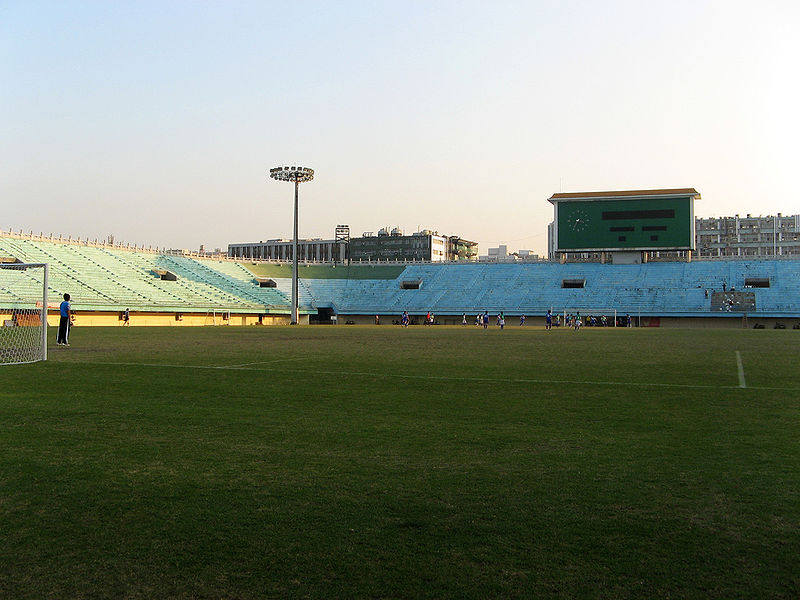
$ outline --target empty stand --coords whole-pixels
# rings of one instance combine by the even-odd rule
[[[87,310],[122,310],[126,308],[144,311],[172,310],[189,311],[218,310],[256,312],[285,310],[288,305],[286,297],[277,290],[263,290],[245,281],[249,273],[242,266],[222,263],[224,272],[219,271],[205,261],[173,256],[72,244],[28,240],[2,237],[0,241],[0,252],[26,262],[46,262],[50,264],[50,293],[57,297],[68,291],[76,308]],[[175,281],[163,281],[155,272],[164,265],[180,275]],[[2,290],[1,299],[5,296],[8,302],[24,295],[22,290]]]
[[[754,316],[800,316],[800,261],[751,259],[619,265],[592,263],[512,263],[416,264],[378,268],[369,265],[338,268],[325,267],[301,268],[299,290],[301,311],[331,310],[339,314],[425,314],[428,310],[440,315],[484,312],[536,315],[548,310],[602,314],[611,310],[645,316],[724,316],[729,312],[746,312]],[[237,262],[7,237],[0,237],[0,255],[26,262],[49,262],[51,299],[69,291],[77,308],[85,310],[197,311],[212,310],[286,313],[290,310],[291,280],[285,269],[276,276],[269,274],[278,287],[260,287],[253,272]],[[0,304],[7,306],[26,301],[38,294],[35,274],[29,280],[17,280],[13,285],[0,283]],[[157,273],[167,271],[175,275],[174,281],[163,281]],[[252,267],[261,277],[269,267],[257,265]],[[564,281],[581,282],[582,286],[565,286]]]

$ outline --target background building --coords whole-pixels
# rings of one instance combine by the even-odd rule
[[[475,261],[478,257],[478,243],[466,240],[457,236],[448,236],[448,260],[453,261]]]
[[[349,251],[351,260],[356,261],[419,261],[442,262],[447,260],[449,242],[447,238],[429,230],[423,230],[410,235],[404,235],[398,227],[393,229],[383,228],[375,235],[370,232],[366,232],[359,238],[351,238]]]
[[[377,236],[367,231],[359,238],[351,238],[349,225],[337,225],[334,240],[310,239],[298,240],[298,260],[308,262],[343,262],[348,259],[359,261],[421,261],[426,262],[463,261],[473,261],[477,259],[478,243],[455,236],[443,236],[429,230],[423,230],[407,236],[398,227],[379,229]],[[292,239],[274,239],[255,243],[237,243],[228,245],[228,257],[256,260],[292,261]]]
[[[784,216],[779,213],[774,216],[745,216],[701,218],[696,219],[696,251],[700,257],[750,256],[800,256],[800,215]]]
[[[480,262],[497,262],[506,260],[508,256],[508,250],[507,245],[500,245],[495,248],[487,248],[487,254],[480,256]]]
[[[256,260],[268,260],[289,261],[293,260],[293,240],[281,239],[274,239],[255,243],[240,243],[228,245],[228,257]],[[347,257],[348,241],[339,239],[330,240],[314,239],[298,240],[298,260],[309,262],[344,262]]]
[[[496,248],[487,248],[487,254],[479,257],[479,262],[506,262],[529,261],[540,261],[539,255],[527,249],[521,249],[509,254],[507,245],[500,245]]]

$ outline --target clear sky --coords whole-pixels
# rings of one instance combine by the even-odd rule
[[[800,1],[491,1],[240,2],[236,1],[74,1],[0,0],[0,228],[97,238],[193,249],[292,236],[292,185],[268,180],[269,167],[294,164],[315,168],[316,180],[300,187],[300,236],[331,238],[336,224],[350,224],[353,235],[399,225],[407,234],[423,227],[479,241],[482,253],[497,244],[544,253],[552,208],[546,198],[559,191],[696,187],[704,198],[696,204],[697,215],[800,213],[797,185],[800,132]]]

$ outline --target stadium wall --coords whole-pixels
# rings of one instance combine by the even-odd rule
[[[720,317],[660,317],[632,315],[632,327],[679,329],[737,329],[757,327],[767,329],[781,328],[790,329],[800,329],[800,317],[763,317],[748,315],[746,320],[739,314]],[[360,314],[338,314],[337,325],[375,325],[375,314],[366,315]],[[435,314],[436,326],[460,326],[462,321],[461,315],[445,315]],[[544,315],[527,313],[524,328],[541,329],[545,327]],[[401,314],[394,313],[378,314],[381,326],[399,325]],[[519,327],[520,314],[505,313],[506,328],[514,329]],[[423,325],[426,314],[410,314],[411,321],[417,325]],[[475,313],[467,313],[467,327],[475,327]],[[490,328],[496,328],[496,314],[490,314]]]
[[[800,318],[789,317],[785,318],[749,316],[745,319],[740,315],[728,317],[716,318],[668,317],[660,318],[659,328],[723,328],[730,329],[753,328],[758,325],[766,329],[781,328],[781,326],[790,329],[797,325],[800,329]]]
[[[761,317],[751,314],[745,319],[740,315],[721,317],[656,317],[632,315],[633,327],[686,328],[717,328],[734,329],[759,327],[764,329],[785,328],[789,329],[800,328],[800,318]],[[130,326],[137,327],[148,326],[167,327],[208,326],[214,324],[212,316],[203,314],[183,314],[179,320],[174,313],[146,313],[131,313]],[[241,314],[231,314],[227,322],[216,315],[216,325],[245,326],[260,325],[264,326],[287,325],[291,322],[289,315],[262,315],[260,323],[257,315]],[[120,312],[91,311],[76,314],[74,323],[76,327],[97,326],[115,327],[124,325]],[[339,314],[334,324],[374,325],[376,315],[350,314]],[[436,315],[436,325],[461,326],[461,315]],[[526,314],[525,328],[544,328],[544,316],[540,314]],[[381,326],[399,325],[401,315],[393,313],[378,313]],[[520,314],[506,313],[506,326],[511,329],[518,327]],[[51,310],[48,314],[48,327],[58,328],[59,313]],[[0,323],[11,318],[12,310],[0,308]],[[415,324],[423,325],[425,314],[412,314],[411,319]],[[475,314],[467,314],[467,326],[474,326]],[[308,315],[300,315],[300,324],[309,325]],[[496,315],[491,315],[490,325],[495,327]]]

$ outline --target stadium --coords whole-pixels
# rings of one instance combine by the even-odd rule
[[[632,314],[642,326],[708,326],[741,327],[745,313],[751,325],[794,324],[800,317],[800,277],[797,260],[752,259],[653,263],[628,265],[590,263],[472,264],[306,264],[301,267],[299,304],[302,323],[336,322],[372,323],[376,314],[389,324],[405,310],[418,317],[433,311],[441,324],[460,324],[462,313],[484,312],[536,316],[540,325],[547,310],[595,315]],[[72,295],[78,325],[118,325],[126,307],[132,314],[131,325],[209,325],[220,319],[231,325],[286,324],[290,315],[291,265],[200,258],[139,250],[97,246],[90,243],[63,243],[6,234],[0,238],[0,253],[5,262],[50,263],[50,295],[56,299],[67,290]],[[3,312],[41,299],[40,281],[22,279],[3,287]]]
[[[292,326],[292,265],[285,261],[259,261],[6,232],[0,233],[0,344],[3,384],[0,394],[0,531],[0,596],[11,598],[543,598],[663,598],[798,597],[800,463],[797,452],[800,328],[800,262],[790,257],[691,260],[691,209],[677,204],[695,192],[607,197],[554,197],[559,260],[528,262],[300,262],[297,326]],[[71,294],[75,329],[68,347],[54,343],[63,293]],[[581,313],[587,328],[544,327],[547,310],[560,317]],[[472,326],[476,313],[492,314],[489,328]],[[411,314],[411,327],[396,327],[403,312]],[[504,329],[493,324],[501,312],[509,321]],[[430,312],[437,327],[419,327]]]
[[[415,320],[432,313],[437,324],[461,324],[463,315],[504,313],[508,317],[530,316],[541,326],[547,310],[556,315],[580,314],[616,324],[629,316],[636,327],[792,327],[800,323],[800,274],[798,256],[690,260],[694,245],[694,200],[700,196],[692,187],[687,189],[554,194],[556,249],[562,260],[516,264],[373,261],[303,262],[298,270],[298,322],[308,324],[352,323],[397,322],[405,311]],[[51,299],[70,292],[78,325],[117,325],[125,311],[131,312],[130,326],[287,324],[291,317],[292,275],[291,262],[214,258],[93,242],[0,232],[0,263],[49,263]],[[0,311],[6,314],[41,300],[41,282],[31,271],[3,283]],[[599,255],[597,262],[568,262],[567,256]]]

